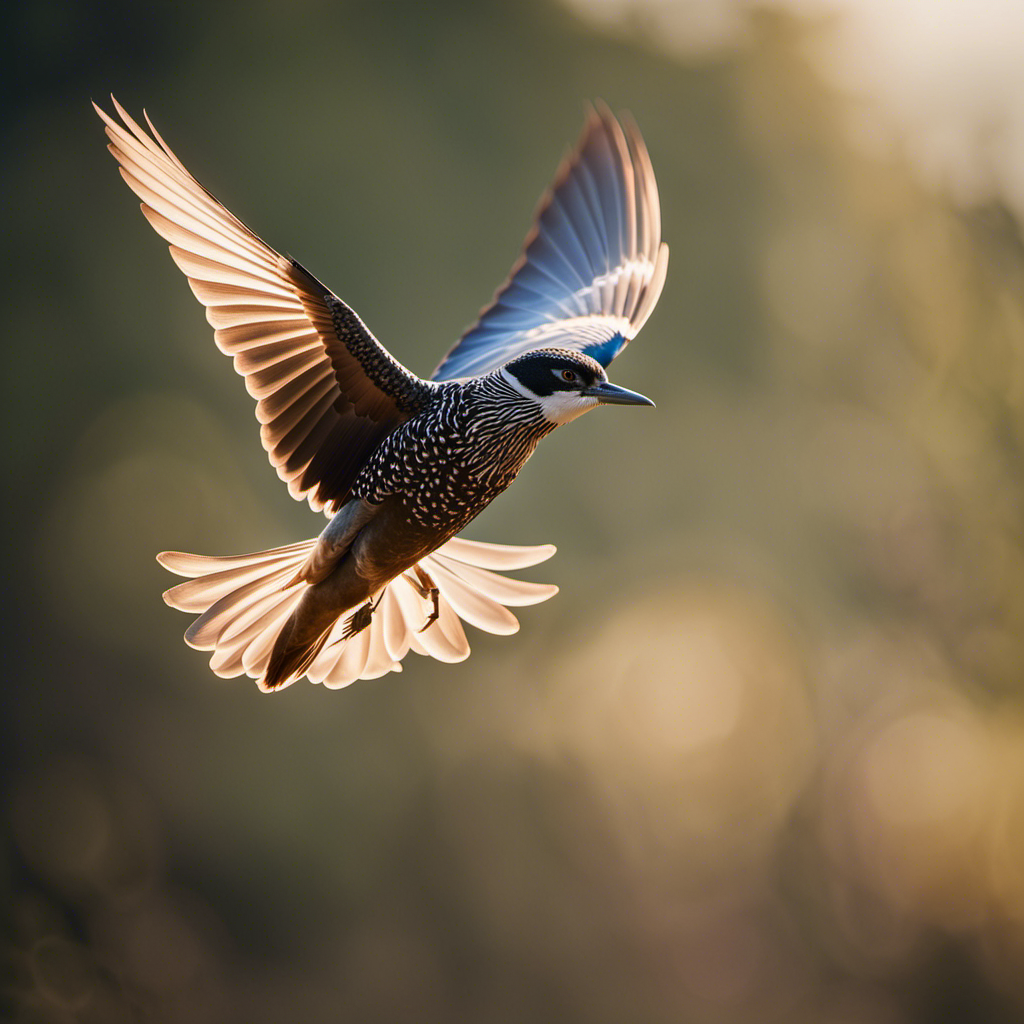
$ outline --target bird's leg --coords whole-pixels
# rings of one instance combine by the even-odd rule
[[[373,614],[382,599],[383,589],[375,601],[368,601],[358,609],[349,619],[341,636],[334,644],[340,643],[353,637],[370,625]]]
[[[439,617],[439,589],[428,573],[417,563],[414,568],[419,584],[418,589],[422,597],[432,599],[432,610],[425,623],[417,632],[423,632],[433,624]]]

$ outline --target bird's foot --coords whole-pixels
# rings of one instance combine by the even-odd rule
[[[439,617],[439,589],[428,573],[417,564],[414,569],[420,584],[418,589],[422,597],[432,600],[432,610],[425,623],[417,632],[421,633],[428,629]]]
[[[376,602],[369,601],[358,608],[356,612],[351,615],[341,636],[337,642],[339,643],[352,638],[370,625],[374,613],[383,595],[383,592]]]
[[[424,624],[418,631],[421,633],[427,630],[439,617],[439,591],[435,588],[430,591],[430,596],[432,600],[432,611],[428,616]]]
[[[373,606],[369,603],[363,605],[354,613],[349,618],[338,642],[350,639],[369,626],[371,622],[373,610]]]

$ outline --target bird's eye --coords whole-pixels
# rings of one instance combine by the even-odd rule
[[[563,380],[570,383],[574,383],[579,379],[575,372],[569,369],[562,370],[561,376]]]

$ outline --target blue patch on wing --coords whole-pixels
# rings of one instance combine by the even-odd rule
[[[626,340],[622,334],[618,332],[604,342],[583,347],[581,351],[600,363],[606,369],[614,359],[621,351],[626,344]]]

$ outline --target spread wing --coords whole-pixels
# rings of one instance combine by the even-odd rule
[[[255,400],[263,445],[278,474],[296,499],[306,499],[314,510],[335,510],[343,504],[356,474],[383,439],[429,400],[432,385],[413,375],[385,350],[353,311],[295,261],[280,256],[218,202],[182,165],[146,117],[152,136],[144,130],[113,100],[123,126],[93,104],[106,125],[110,150],[120,165],[123,179],[142,201],[141,210],[159,235],[169,242],[171,254],[207,313],[218,347],[231,357]]]
[[[647,150],[635,125],[626,119],[624,130],[605,106],[590,112],[579,143],[560,168],[552,186],[542,200],[521,256],[492,302],[443,359],[433,376],[436,381],[480,375],[527,351],[557,346],[587,353],[606,367],[641,328],[660,297],[667,267],[668,249],[661,241],[660,207],[656,182]]]

